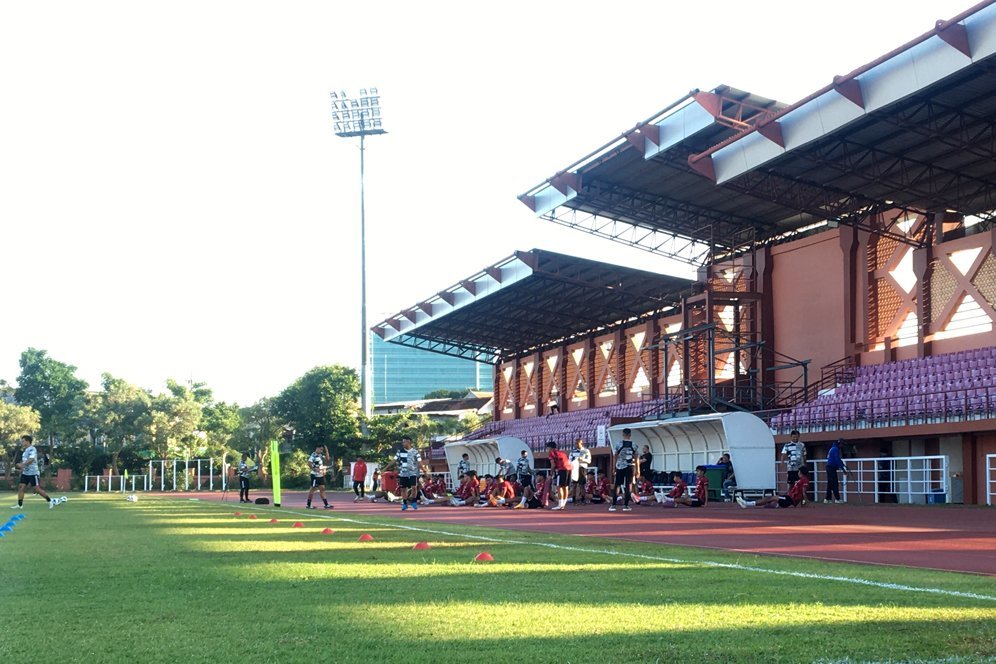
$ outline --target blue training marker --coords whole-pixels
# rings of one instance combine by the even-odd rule
[[[0,527],[0,532],[5,532],[3,533],[12,532],[12,528],[10,526],[4,525],[6,526]]]

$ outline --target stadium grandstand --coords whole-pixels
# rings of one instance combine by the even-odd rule
[[[494,420],[471,437],[521,437],[540,457],[548,439],[564,446],[580,435],[605,459],[605,431],[612,424],[726,411],[749,411],[763,418],[781,443],[792,428],[802,431],[812,459],[823,459],[832,440],[843,439],[847,457],[870,460],[873,475],[883,459],[941,459],[928,473],[949,500],[983,504],[992,497],[996,469],[996,261],[993,220],[996,206],[996,5],[983,2],[790,105],[725,86],[690,93],[518,197],[538,218],[698,266],[698,279],[689,281],[539,250],[518,252],[372,328],[383,340],[494,364]]]

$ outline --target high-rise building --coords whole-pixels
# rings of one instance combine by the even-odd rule
[[[493,390],[492,365],[386,342],[376,335],[372,335],[372,364],[373,374],[371,379],[374,404],[421,399],[428,393],[438,390],[460,390],[471,389],[489,391]]]

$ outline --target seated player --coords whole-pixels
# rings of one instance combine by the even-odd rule
[[[478,504],[480,495],[480,481],[477,476],[476,471],[469,471],[465,476],[466,481],[462,483],[451,499],[450,504],[454,506],[465,506]]]
[[[682,477],[680,472],[675,471],[671,473],[672,490],[665,495],[662,491],[656,495],[658,503],[668,507],[674,507],[678,499],[684,496],[687,490],[687,486]]]
[[[778,496],[770,496],[759,499],[755,501],[747,501],[741,496],[737,496],[736,501],[742,508],[755,507],[784,508],[797,506],[804,503],[808,486],[810,482],[809,475],[809,469],[805,466],[801,466],[798,471],[799,475],[799,479],[795,482],[789,490],[786,495]]]
[[[700,465],[696,467],[697,480],[695,489],[692,497],[685,495],[676,499],[674,503],[685,505],[691,507],[702,507],[706,505],[708,501],[708,482],[705,467]]]
[[[484,506],[499,507],[512,503],[514,500],[514,493],[511,484],[500,474],[495,481],[486,503],[479,504],[478,507]]]
[[[633,492],[633,501],[638,504],[649,505],[656,499],[652,482],[643,474],[635,484],[635,489]]]
[[[379,500],[384,500],[390,503],[395,503],[400,501],[400,497],[389,491],[378,490],[367,494],[367,496],[371,502],[376,502]]]
[[[431,483],[431,491],[437,499],[443,497],[449,498],[450,493],[446,485],[445,479],[443,475],[439,473]]]
[[[533,484],[524,486],[522,496],[520,502],[515,505],[514,509],[536,509],[545,508],[548,502],[550,486],[552,480],[548,480],[547,476],[545,472],[538,472],[535,477]]]
[[[486,474],[484,477],[484,481],[480,488],[479,497],[479,504],[487,504],[491,494],[495,487],[496,483],[494,476],[490,474]]]
[[[594,471],[587,471],[584,486],[584,498],[587,502],[600,504],[604,502],[604,496],[601,491],[599,484],[596,480]]]
[[[435,484],[428,474],[424,474],[420,478],[417,485],[418,493],[418,499],[421,504],[426,505],[434,504],[448,500],[448,496],[445,493],[437,494],[434,489]]]

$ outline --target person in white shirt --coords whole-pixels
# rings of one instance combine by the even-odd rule
[[[21,470],[21,474],[18,486],[18,498],[17,505],[11,508],[22,510],[25,491],[28,486],[32,487],[33,492],[47,500],[50,509],[61,501],[51,498],[40,486],[40,473],[37,450],[34,446],[32,436],[24,435],[21,439],[24,448],[19,466]]]

